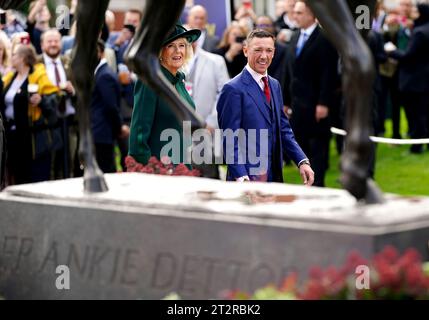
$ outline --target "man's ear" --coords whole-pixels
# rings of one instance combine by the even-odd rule
[[[243,52],[246,58],[248,57],[247,52],[248,52],[248,48],[246,44],[244,44],[243,48]]]

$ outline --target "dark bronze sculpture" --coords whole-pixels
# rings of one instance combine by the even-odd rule
[[[374,68],[372,58],[367,45],[356,29],[354,21],[346,2],[342,0],[306,0],[323,27],[342,57],[344,66],[343,85],[345,98],[348,106],[347,123],[348,136],[346,140],[346,148],[342,161],[342,185],[359,200],[364,200],[368,203],[382,203],[382,196],[375,184],[367,176],[367,167],[370,151],[370,111]],[[104,15],[110,0],[80,0],[77,9],[77,26],[76,43],[72,65],[74,81],[78,96],[78,111],[80,123],[80,160],[85,169],[84,186],[85,192],[101,192],[107,190],[107,186],[95,160],[89,120],[89,107],[96,62],[96,43],[104,21]],[[126,60],[129,66],[140,78],[144,82],[149,85],[170,104],[180,121],[191,121],[193,128],[205,127],[203,121],[177,94],[164,78],[160,70],[158,56],[163,40],[178,20],[185,4],[185,0],[170,1],[166,0],[147,0],[142,24],[133,43],[128,50]],[[357,5],[366,5],[374,10],[375,0],[350,0],[349,4],[353,12]],[[26,1],[0,1],[0,8],[14,8]]]
[[[347,134],[345,151],[341,163],[342,174],[341,182],[345,189],[359,200],[364,200],[368,203],[379,203],[383,201],[382,195],[375,183],[368,178],[367,171],[370,156],[371,142],[369,138],[370,134],[370,117],[372,102],[372,89],[375,73],[373,58],[363,38],[358,32],[351,12],[355,13],[357,6],[362,5],[369,7],[370,11],[374,12],[376,0],[348,0],[348,4],[342,0],[307,0],[308,5],[310,6],[332,42],[340,54],[343,64],[343,91],[347,107],[346,126]],[[363,29],[363,35],[369,31]]]
[[[72,64],[73,77],[78,97],[78,111],[80,126],[80,135],[81,139],[79,151],[81,162],[85,169],[84,180],[84,188],[86,192],[102,192],[107,190],[107,186],[104,180],[103,175],[97,164],[94,154],[92,136],[90,130],[89,113],[87,107],[90,103],[94,73],[96,66],[96,45],[104,20],[105,13],[110,0],[82,1],[78,3],[77,12],[77,25],[76,42]],[[141,28],[135,38],[133,45],[129,47],[127,62],[132,70],[146,83],[153,87],[157,93],[164,97],[171,105],[181,123],[186,120],[191,122],[194,129],[204,127],[204,123],[199,117],[178,95],[168,82],[164,80],[159,64],[158,56],[163,40],[173,27],[184,7],[184,1],[157,1],[149,0],[147,2]]]

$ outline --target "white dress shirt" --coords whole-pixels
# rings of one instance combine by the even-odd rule
[[[316,28],[317,28],[318,24],[317,22],[315,23],[309,27],[305,29],[301,29],[300,36],[297,45],[298,48],[304,45],[304,35],[305,33],[306,37],[305,41],[309,41],[308,40]]]
[[[67,79],[64,67],[61,61],[60,57],[53,59],[44,53],[43,58],[46,70],[48,77],[52,84],[57,85],[56,77],[55,72],[55,66],[54,61],[56,62],[57,68],[59,72],[60,80],[60,84],[64,84],[64,86],[67,82]],[[67,99],[66,102],[66,106],[65,115],[66,117],[71,115],[75,115],[76,111],[72,104],[71,99]],[[59,114],[59,116],[63,116],[61,115]]]
[[[263,80],[261,78],[268,77],[268,73],[267,72],[263,75],[258,73],[251,68],[249,64],[247,64],[245,68],[250,73],[252,77],[261,89],[263,92],[265,87]]]
[[[16,77],[10,86],[5,96],[5,103],[6,107],[5,112],[5,116],[6,120],[14,120],[14,100],[16,95],[21,88],[23,84],[27,79],[29,77],[23,77],[23,78],[19,80]]]

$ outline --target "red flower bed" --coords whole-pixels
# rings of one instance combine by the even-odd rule
[[[365,259],[357,252],[351,252],[344,265],[340,268],[332,267],[325,269],[315,267],[310,270],[308,279],[304,281],[303,285],[298,286],[298,277],[295,273],[288,276],[281,287],[269,286],[256,291],[253,295],[238,291],[230,292],[229,299],[256,299],[263,297],[270,299],[275,299],[285,297],[306,300],[341,299],[390,300],[412,300],[429,299],[429,264],[423,264],[419,253],[414,249],[409,249],[401,255],[393,246],[386,246],[384,250],[377,254],[369,261]],[[369,267],[369,289],[360,289],[357,285],[357,278],[361,275],[356,273],[359,266]]]
[[[181,163],[176,166],[172,164],[171,160],[167,157],[162,158],[160,162],[155,156],[150,158],[147,165],[142,164],[137,162],[132,156],[127,156],[125,161],[126,167],[126,171],[131,172],[163,175],[180,176],[192,176],[197,177],[201,176],[200,172],[196,169],[190,170],[185,164]]]

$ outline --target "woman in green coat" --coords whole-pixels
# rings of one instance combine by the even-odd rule
[[[183,144],[188,142],[183,140],[182,130],[182,126],[167,103],[162,99],[151,89],[139,80],[136,84],[134,92],[134,106],[130,130],[130,139],[129,154],[138,162],[146,165],[150,157],[154,156],[160,160],[165,156],[169,156],[173,164],[184,163],[183,149],[184,150]],[[167,38],[164,42],[159,56],[162,72],[167,79],[175,88],[180,96],[183,98],[195,109],[194,103],[186,90],[184,81],[185,77],[183,73],[179,71],[190,57],[193,49],[190,44],[198,39],[201,33],[200,30],[186,30],[182,25],[176,25],[175,29]],[[173,141],[162,141],[161,136],[164,131],[164,135],[179,138],[180,142],[173,138]],[[171,151],[164,155],[163,146]],[[169,134],[176,131],[175,135]]]

